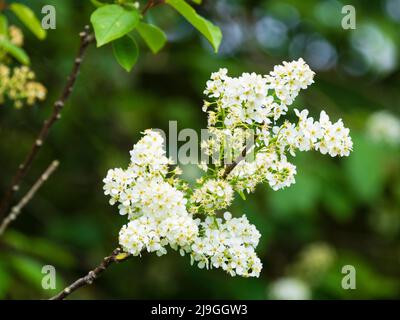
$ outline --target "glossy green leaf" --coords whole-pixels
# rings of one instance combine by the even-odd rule
[[[130,72],[137,61],[139,52],[136,42],[131,36],[125,36],[113,42],[113,52],[116,59],[119,64],[128,72]]]
[[[167,40],[167,38],[164,32],[156,26],[151,24],[140,22],[137,27],[137,29],[141,37],[142,37],[153,53],[157,53],[165,44]]]
[[[173,7],[177,11],[191,24],[202,34],[206,37],[206,38],[211,44],[216,52],[218,51],[222,38],[222,34],[220,28],[216,26],[201,16],[187,3],[183,0],[166,0],[166,3]]]
[[[94,28],[97,46],[100,47],[114,40],[121,38],[136,27],[139,22],[140,15],[137,9],[127,9],[118,5],[113,4],[103,6],[95,10],[91,16],[91,22]]]
[[[238,193],[242,199],[242,200],[246,200],[246,197],[243,191],[241,190],[237,190]]]
[[[46,38],[46,32],[42,27],[40,22],[35,15],[35,13],[28,7],[22,4],[18,3],[12,3],[9,8],[30,31],[39,39],[42,40]]]
[[[23,49],[20,48],[16,46],[9,41],[5,39],[0,39],[0,48],[4,49],[4,50],[16,59],[21,63],[26,65],[30,65],[30,60],[28,56]]]

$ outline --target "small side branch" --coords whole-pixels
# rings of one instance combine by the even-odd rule
[[[36,193],[47,179],[51,176],[58,167],[60,163],[55,159],[35,183],[27,193],[16,206],[13,207],[11,211],[4,219],[1,223],[0,228],[0,236],[2,236],[4,232],[13,220],[14,220],[21,214],[22,210],[30,201],[34,197]]]
[[[13,178],[11,183],[0,203],[0,217],[4,215],[9,206],[16,191],[18,191],[20,184],[27,174],[33,161],[36,157],[47,137],[50,129],[61,116],[61,112],[65,104],[72,92],[78,75],[80,70],[84,55],[90,43],[94,40],[94,36],[90,32],[89,26],[86,26],[83,32],[80,33],[81,43],[76,57],[74,63],[74,65],[66,84],[58,100],[54,104],[53,111],[49,118],[45,121],[26,158],[18,168],[16,173]]]
[[[5,11],[3,10],[7,9],[8,5],[5,0],[0,0],[0,11]]]
[[[147,12],[150,9],[158,5],[160,5],[166,2],[164,1],[166,0],[149,0],[146,5],[142,11],[142,15],[144,16]]]
[[[63,290],[58,294],[49,300],[62,300],[69,296],[73,292],[80,288],[91,284],[106,270],[114,263],[124,261],[130,257],[130,255],[126,253],[123,253],[121,249],[117,247],[110,256],[105,257],[101,263],[97,267],[90,271],[89,271],[87,275],[77,280]]]
[[[222,176],[223,179],[226,179],[228,176],[233,170],[241,161],[245,159],[247,154],[254,145],[246,145],[246,146],[242,151],[240,155],[231,163],[225,166],[225,168],[224,172]],[[258,138],[257,137],[256,135],[254,141]]]

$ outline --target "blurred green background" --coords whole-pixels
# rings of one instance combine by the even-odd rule
[[[239,198],[232,207],[233,214],[246,213],[263,235],[257,251],[265,266],[259,279],[232,278],[220,270],[205,271],[189,265],[189,259],[174,252],[162,257],[147,254],[112,267],[91,286],[81,289],[71,297],[77,299],[115,299],[188,298],[263,299],[285,296],[286,291],[303,292],[303,298],[327,299],[400,298],[400,143],[375,142],[367,134],[366,124],[371,114],[384,109],[400,118],[400,86],[399,54],[400,0],[358,1],[315,0],[235,1],[207,1],[198,9],[203,15],[221,27],[224,36],[220,53],[216,55],[195,30],[167,6],[160,6],[150,11],[147,18],[167,31],[170,42],[156,57],[142,43],[139,63],[129,75],[116,64],[110,48],[89,49],[73,94],[19,193],[19,199],[54,158],[60,160],[60,167],[0,240],[0,299],[41,299],[49,297],[96,265],[118,245],[118,230],[127,221],[108,202],[102,191],[102,180],[109,168],[126,167],[129,161],[129,151],[146,128],[168,129],[168,120],[178,120],[178,129],[191,128],[198,130],[206,126],[206,118],[201,109],[205,84],[211,72],[226,66],[234,77],[244,71],[266,74],[281,61],[303,57],[316,73],[315,84],[300,94],[293,106],[309,108],[316,117],[323,108],[335,121],[342,117],[354,140],[354,151],[349,158],[335,159],[315,153],[299,154],[294,162],[298,167],[297,183],[287,190],[275,192],[262,185],[244,202]],[[61,89],[70,70],[78,44],[78,35],[94,9],[89,1],[37,0],[20,2],[30,5],[39,16],[42,5],[53,4],[57,11],[57,30],[49,30],[47,39],[39,43],[25,28],[25,49],[31,55],[32,67],[49,92],[47,102],[17,110],[7,104],[0,107],[0,192],[4,192]],[[344,30],[341,26],[341,7],[352,3],[357,11],[357,30]],[[54,265],[57,271],[57,290],[42,290],[42,265]],[[357,290],[344,290],[341,286],[343,265],[353,265],[356,269]],[[191,167],[185,171],[189,179],[198,173]],[[286,289],[276,290],[277,284],[286,279]]]

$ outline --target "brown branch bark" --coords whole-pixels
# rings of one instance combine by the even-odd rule
[[[104,258],[102,262],[95,268],[93,270],[89,271],[87,275],[78,279],[55,296],[49,300],[62,300],[69,296],[72,293],[82,287],[92,284],[94,280],[95,280],[106,270],[114,263],[118,263],[127,260],[130,256],[129,254],[123,253],[121,249],[119,247],[113,251],[111,255]]]
[[[0,0],[0,11],[5,11],[3,10],[7,9],[8,5],[6,1],[4,0]]]
[[[146,5],[142,11],[142,15],[144,16],[147,12],[150,9],[158,5],[160,5],[166,2],[164,1],[166,0],[149,0]]]
[[[245,159],[246,156],[248,151],[254,146],[252,145],[246,145],[246,146],[242,151],[240,155],[230,164],[226,165],[225,168],[224,172],[222,176],[223,179],[226,179],[228,176],[233,170],[241,161]],[[257,137],[257,135],[254,136],[254,141],[256,141]]]
[[[74,62],[73,68],[67,80],[67,82],[58,100],[54,104],[53,111],[47,120],[45,120],[43,125],[24,161],[19,166],[16,173],[12,179],[11,184],[7,190],[0,203],[0,217],[4,215],[10,204],[14,195],[19,188],[20,184],[27,174],[33,162],[46,139],[51,128],[61,117],[61,112],[72,92],[78,76],[85,53],[90,43],[93,41],[94,37],[90,32],[89,26],[86,26],[83,32],[80,33],[81,40],[79,49]]]
[[[55,160],[49,166],[45,171],[33,185],[26,194],[17,205],[13,207],[10,213],[5,217],[1,223],[0,228],[0,236],[2,236],[4,232],[10,224],[13,221],[21,214],[22,210],[29,202],[32,199],[43,184],[53,173],[59,166],[59,162]]]

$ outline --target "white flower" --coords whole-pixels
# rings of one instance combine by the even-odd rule
[[[192,260],[197,262],[199,268],[221,268],[227,272],[232,276],[254,277],[258,277],[262,268],[262,264],[254,250],[259,243],[260,234],[254,225],[250,224],[245,215],[240,218],[233,218],[229,212],[224,213],[224,220],[220,218],[208,218],[198,226],[201,231],[191,247],[191,254]]]
[[[231,203],[233,199],[233,190],[231,185],[227,181],[223,180],[208,180],[199,188],[195,190],[191,198],[191,202],[193,203],[192,211],[195,212],[203,211],[206,213],[211,214],[217,210],[223,209],[228,207]]]
[[[327,153],[333,157],[338,156],[348,156],[353,147],[353,143],[351,137],[349,136],[350,130],[344,127],[344,125],[341,119],[332,124],[327,114],[322,110],[319,121],[314,121],[313,117],[308,117],[309,112],[306,110],[299,111],[295,108],[295,114],[299,117],[299,121],[297,125],[292,124],[286,121],[281,127],[276,127],[274,131],[277,133],[279,144],[279,148],[284,151],[287,148],[293,155],[296,149],[302,151],[317,150],[326,155]]]
[[[301,57],[299,60],[290,62],[283,62],[283,65],[275,66],[274,71],[271,72],[269,76],[265,76],[270,87],[274,89],[276,94],[283,104],[287,105],[291,105],[301,89],[305,89],[314,82],[313,78],[315,74],[304,61]]]

